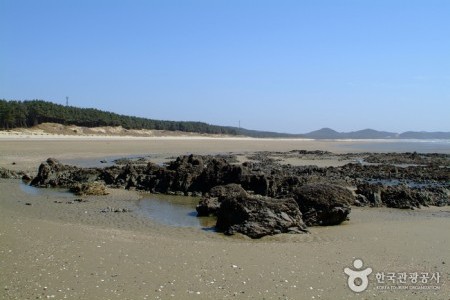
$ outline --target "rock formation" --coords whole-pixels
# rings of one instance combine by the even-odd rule
[[[240,233],[248,236],[252,238],[259,238],[268,235],[272,235],[280,233],[303,233],[308,231],[302,220],[302,215],[296,202],[292,198],[286,199],[275,199],[263,196],[249,195],[238,184],[231,187],[227,186],[223,188],[234,192],[218,196],[220,205],[217,211],[217,218],[216,229],[229,235],[236,233]]]
[[[351,209],[350,205],[355,201],[353,194],[347,189],[339,186],[327,184],[308,184],[299,188],[294,191],[294,198],[298,204],[303,215],[303,219],[307,226],[328,225],[337,225],[348,219]]]

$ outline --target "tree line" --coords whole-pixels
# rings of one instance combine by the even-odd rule
[[[0,102],[0,128],[5,130],[17,128],[32,127],[46,122],[89,127],[110,126],[121,126],[126,129],[138,129],[161,130],[191,132],[213,134],[223,134],[236,135],[240,132],[238,128],[212,125],[201,122],[171,121],[158,120],[122,115],[91,108],[81,108],[70,106],[66,106],[41,100],[19,101],[15,101],[2,99]]]

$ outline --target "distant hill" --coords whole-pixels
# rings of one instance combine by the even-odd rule
[[[335,139],[339,138],[340,134],[340,133],[332,129],[328,128],[324,128],[314,131],[311,132],[304,135],[305,137],[315,139]]]
[[[411,131],[403,133],[398,133],[382,131],[378,131],[371,129],[366,129],[358,131],[350,132],[338,132],[329,128],[322,128],[322,129],[310,132],[303,136],[314,139],[450,139],[450,132],[413,132]]]
[[[399,134],[391,132],[378,131],[371,129],[366,129],[358,131],[350,132],[338,132],[329,128],[322,128],[322,129],[305,134],[306,137],[317,139],[382,139],[397,138]]]
[[[353,139],[382,139],[397,138],[398,134],[397,133],[381,131],[377,131],[372,129],[363,129],[365,130],[355,131],[356,132],[343,133],[343,135],[347,137],[344,138]]]
[[[88,127],[121,126],[126,129],[141,130],[139,129],[174,131],[208,134],[214,134],[237,135],[262,138],[299,138],[322,139],[391,139],[395,138],[406,139],[450,139],[450,132],[416,132],[410,131],[399,134],[392,132],[378,131],[371,129],[367,129],[351,132],[338,132],[330,128],[324,128],[304,134],[291,134],[266,131],[251,130],[237,127],[213,125],[201,122],[171,121],[150,119],[123,115],[91,108],[81,108],[70,106],[65,106],[41,100],[22,101],[0,100],[0,129],[26,128],[45,123],[53,123]]]

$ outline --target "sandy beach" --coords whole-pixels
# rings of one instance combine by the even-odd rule
[[[235,153],[242,153],[258,151],[289,151],[294,149],[317,150],[327,150],[342,153],[350,151],[351,142],[316,141],[297,139],[270,139],[202,137],[161,137],[143,138],[95,136],[91,137],[69,136],[54,136],[49,136],[13,138],[6,136],[0,136],[0,154],[1,152],[0,166],[8,169],[19,170],[36,171],[39,163],[50,157],[54,157],[64,162],[69,162],[91,159],[99,160],[107,158],[115,158],[135,155],[140,156],[150,155],[154,162],[166,161],[168,158],[180,155],[193,153],[198,154]]]
[[[450,225],[450,208],[446,206],[407,210],[380,208],[352,208],[350,220],[338,226],[310,228],[311,234],[292,235],[284,234],[254,240],[241,236],[228,237],[202,228],[180,227],[162,224],[139,213],[141,198],[150,196],[122,190],[110,190],[109,196],[83,197],[86,202],[74,201],[79,197],[57,191],[31,192],[18,180],[0,179],[0,299],[228,299],[450,299],[450,263],[448,229]],[[64,162],[90,160],[135,155],[147,155],[157,163],[179,154],[244,153],[255,151],[326,150],[338,153],[357,151],[349,141],[270,140],[238,138],[187,137],[153,138],[19,138],[1,137],[0,142],[0,167],[36,173],[39,163],[49,157],[54,157]],[[439,275],[439,283],[428,278],[426,283],[409,283],[409,289],[385,289],[396,284],[378,282],[374,274],[402,273]],[[353,268],[354,259],[363,259],[364,268],[372,268],[368,289],[361,293],[354,293],[348,286],[344,268]],[[130,209],[129,213],[101,213],[107,206]]]

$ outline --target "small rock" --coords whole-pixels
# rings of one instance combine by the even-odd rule
[[[22,180],[24,181],[28,181],[27,182],[32,180],[32,178],[29,174],[25,174],[22,176]]]
[[[101,210],[100,212],[103,213],[108,213],[112,212],[117,213],[121,213],[130,212],[131,210],[124,208],[120,208],[106,207],[106,208]]]

